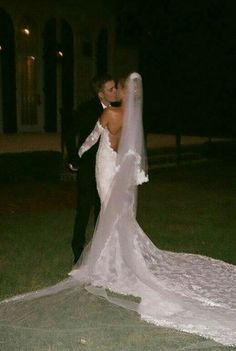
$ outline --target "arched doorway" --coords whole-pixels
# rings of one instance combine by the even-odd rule
[[[38,32],[36,23],[34,22],[32,18],[26,17],[28,18],[21,18],[17,26],[17,79],[18,119],[18,130],[24,132],[32,132],[40,130],[39,124],[38,111],[38,76],[37,72],[39,64],[38,46],[37,44]]]
[[[57,59],[56,55],[57,45],[57,31],[56,27],[57,23],[56,19],[50,19],[46,24],[43,32],[44,52],[43,59],[44,57],[44,96],[45,118],[45,122],[44,127],[45,131],[50,132],[55,132],[57,129],[57,103],[56,96],[57,98],[56,76],[56,63]]]
[[[72,117],[74,92],[74,58],[73,33],[69,24],[64,20],[51,19],[46,23],[43,35],[44,45],[44,91],[45,113],[45,132],[54,132],[61,131]]]
[[[0,8],[0,94],[1,94],[0,98],[2,102],[0,109],[0,131],[3,131],[5,133],[14,133],[17,131],[16,108],[16,83],[15,60],[15,44],[14,29],[12,21],[10,17],[4,9]]]

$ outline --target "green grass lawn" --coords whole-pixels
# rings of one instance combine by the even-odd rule
[[[196,165],[167,169],[160,169],[150,174],[150,182],[141,186],[139,191],[138,222],[156,245],[162,249],[183,252],[199,253],[217,258],[236,264],[236,166],[228,163],[220,162],[213,162]],[[72,258],[70,243],[75,212],[75,204],[76,184],[68,182],[47,182],[39,183],[0,184],[1,196],[0,204],[0,300],[16,294],[41,288],[55,283],[66,277],[71,268]],[[89,343],[77,347],[63,346],[63,335],[58,336],[59,344],[55,347],[48,344],[43,348],[34,348],[38,351],[71,350],[125,351],[138,350],[226,350],[230,349],[191,335],[152,326],[140,321],[136,315],[102,301],[96,302],[93,297],[85,294],[82,298],[85,315],[81,319],[82,336],[89,332]],[[15,351],[17,341],[11,336],[11,348],[2,348],[0,343],[0,351]],[[88,241],[93,231],[91,219],[87,234]],[[107,314],[113,314],[113,321],[107,321]],[[95,312],[97,329],[93,326]],[[18,350],[33,350],[35,349],[26,347]],[[103,341],[100,340],[102,332]]]

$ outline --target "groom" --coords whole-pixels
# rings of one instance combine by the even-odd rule
[[[94,128],[97,121],[104,109],[112,103],[117,101],[117,95],[115,82],[110,75],[106,74],[104,75],[96,76],[92,81],[92,86],[95,96],[90,100],[79,105],[75,113],[74,125],[73,129],[67,137],[67,145],[68,159],[71,160],[71,169],[76,169],[78,165],[77,182],[77,204],[72,243],[72,248],[74,256],[74,264],[78,261],[85,244],[85,239],[86,229],[92,207],[94,208],[94,219],[96,223],[98,214],[100,210],[100,202],[96,187],[95,172],[95,160],[98,144],[95,144],[80,160],[77,154],[77,151]],[[78,149],[76,146],[76,136],[78,136]]]

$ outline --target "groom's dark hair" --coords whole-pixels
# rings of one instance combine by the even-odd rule
[[[112,76],[110,74],[106,73],[104,74],[99,74],[94,77],[93,78],[91,82],[91,86],[94,94],[96,95],[101,91],[102,91],[104,84],[109,81],[113,80]]]

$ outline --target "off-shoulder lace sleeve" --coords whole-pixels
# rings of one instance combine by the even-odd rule
[[[81,146],[78,152],[79,156],[80,157],[94,145],[98,140],[103,130],[104,129],[99,121],[97,121],[97,122],[94,129],[93,130],[86,139],[84,143]]]

